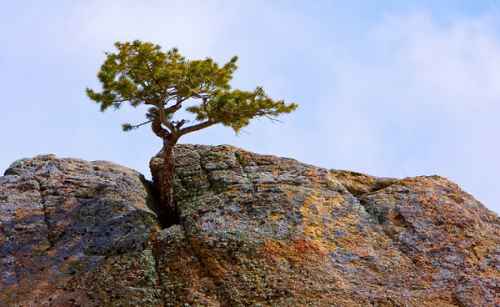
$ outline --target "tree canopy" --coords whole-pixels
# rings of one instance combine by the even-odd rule
[[[132,42],[115,42],[116,52],[106,53],[106,58],[98,73],[98,78],[102,85],[102,91],[97,91],[87,88],[87,95],[99,104],[102,112],[111,107],[120,108],[125,102],[135,107],[143,104],[149,106],[145,122],[138,124],[123,124],[123,130],[130,130],[151,123],[154,133],[164,139],[171,137],[177,138],[187,133],[199,130],[218,123],[231,127],[236,132],[250,123],[251,118],[266,117],[273,118],[283,113],[289,113],[297,108],[297,104],[271,99],[260,86],[251,91],[230,88],[230,82],[237,67],[237,57],[232,57],[228,62],[221,66],[212,59],[189,60],[182,56],[176,48],[164,51],[156,44],[136,40]],[[174,113],[183,108],[186,101],[184,110],[194,115],[194,122],[189,125],[186,119],[174,119]]]
[[[160,220],[166,221],[167,226],[175,215],[176,209],[173,192],[174,164],[173,148],[181,136],[219,123],[230,127],[237,132],[250,123],[251,119],[258,117],[273,118],[284,113],[289,113],[297,108],[297,104],[271,99],[260,86],[251,91],[230,88],[230,82],[237,67],[237,57],[232,57],[228,62],[221,66],[210,58],[199,60],[189,60],[182,56],[176,48],[164,51],[156,44],[136,40],[132,42],[115,42],[116,51],[107,54],[97,76],[103,88],[99,91],[87,88],[88,97],[99,104],[102,112],[111,107],[117,109],[128,103],[134,107],[145,105],[149,107],[146,115],[147,121],[137,124],[124,124],[123,129],[127,131],[149,124],[155,134],[163,140],[163,171],[159,178],[154,179],[160,193],[160,201],[164,209],[159,214]],[[194,115],[194,123],[190,123],[187,119],[178,119],[173,115],[181,109]]]

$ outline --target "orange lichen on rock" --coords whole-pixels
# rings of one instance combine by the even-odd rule
[[[32,305],[67,306],[78,304],[84,306],[326,306],[498,306],[500,226],[499,218],[452,182],[437,176],[396,179],[375,177],[348,171],[326,170],[289,159],[251,153],[229,146],[180,145],[175,148],[176,169],[175,196],[178,208],[177,224],[161,229],[156,219],[154,195],[151,188],[138,173],[113,164],[43,156],[16,162],[0,180],[0,302],[8,306]],[[161,158],[151,160],[152,172],[161,171]]]

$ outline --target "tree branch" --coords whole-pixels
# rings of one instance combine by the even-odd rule
[[[157,116],[153,119],[152,124],[152,129],[155,134],[163,140],[167,139],[169,135],[167,131],[163,128],[161,124],[161,120]]]
[[[283,123],[282,121],[273,117],[269,115],[262,115],[260,116],[265,116],[267,118],[271,121],[277,123]]]
[[[208,120],[207,121],[197,124],[184,128],[179,131],[179,134],[182,135],[192,132],[200,130],[204,128],[206,128],[217,123],[216,121]]]
[[[181,120],[176,122],[173,122],[174,126],[175,124],[176,129],[180,129],[183,125],[187,123],[188,121],[184,119]]]
[[[170,131],[170,134],[174,134],[178,131],[176,131],[174,126],[172,125],[170,121],[168,121],[165,115],[165,109],[162,104],[163,103],[158,103],[157,106],[159,115],[158,116],[159,122],[161,127],[162,124],[166,126]]]
[[[131,99],[129,98],[123,98],[121,99],[117,99],[112,101],[112,103],[119,103],[123,102],[128,101]]]
[[[139,124],[134,125],[130,125],[131,128],[134,129],[138,128],[145,125],[153,122],[153,120],[149,120],[144,122],[143,122]]]
[[[174,113],[179,110],[182,106],[182,101],[178,101],[173,105],[171,106],[166,108],[165,110],[164,108],[165,112],[166,113]]]
[[[163,123],[170,131],[171,134],[177,134],[177,130],[173,124],[170,121],[166,120]]]

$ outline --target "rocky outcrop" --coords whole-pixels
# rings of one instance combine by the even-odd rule
[[[289,159],[259,155],[228,146],[179,145],[175,150],[176,164],[175,195],[178,208],[177,224],[161,229],[154,213],[156,208],[149,185],[137,172],[106,162],[92,162],[43,156],[14,163],[0,179],[0,302],[7,306],[360,306],[493,306],[500,305],[500,219],[450,181],[437,176],[400,179],[378,178],[352,172],[321,169]],[[157,177],[162,161],[157,157],[151,161],[153,177]]]
[[[0,306],[104,306],[108,305],[135,306],[160,305],[160,297],[155,263],[149,238],[157,226],[155,214],[148,208],[149,194],[141,175],[135,171],[107,162],[89,162],[73,159],[58,159],[54,156],[50,155],[16,161],[0,179]]]
[[[303,164],[294,160],[254,154],[233,147],[179,146],[176,152],[177,179],[176,194],[182,228],[163,231],[171,243],[181,247],[167,257],[177,263],[184,258],[195,259],[177,268],[160,263],[159,270],[163,280],[175,275],[175,283],[169,285],[167,292],[176,303],[187,302],[193,305],[205,304],[233,306],[305,306],[493,306],[500,303],[498,296],[500,283],[500,227],[498,217],[446,179],[438,177],[419,177],[400,180],[372,177],[347,171],[331,171]],[[157,172],[161,159],[157,158],[152,161],[153,174]]]

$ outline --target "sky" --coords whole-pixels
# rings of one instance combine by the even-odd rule
[[[17,159],[51,152],[62,157],[76,157],[88,160],[108,160],[136,169],[149,177],[148,160],[161,148],[161,142],[147,128],[125,133],[121,131],[121,122],[141,122],[145,110],[128,108],[100,113],[97,105],[85,97],[85,87],[100,88],[95,75],[108,51],[113,51],[113,42],[138,39],[159,44],[166,50],[175,46],[190,59],[212,57],[220,63],[239,55],[239,68],[232,83],[234,87],[250,90],[262,85],[273,98],[296,102],[301,106],[297,111],[280,119],[281,123],[256,119],[238,135],[226,127],[214,127],[183,137],[180,143],[229,144],[255,152],[290,157],[308,163],[331,169],[347,169],[383,177],[405,177],[436,174],[449,178],[494,211],[500,213],[500,184],[497,177],[500,172],[500,1],[430,1],[346,1],[190,1],[64,0],[40,1],[3,1],[0,11],[0,149],[0,171]]]

